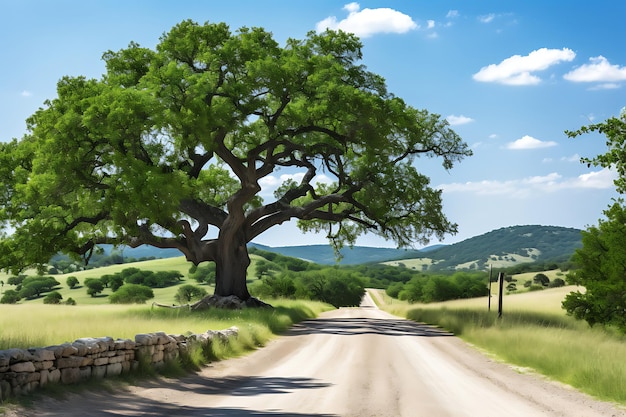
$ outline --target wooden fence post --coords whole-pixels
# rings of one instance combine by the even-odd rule
[[[499,283],[499,299],[498,314],[498,318],[502,318],[502,307],[503,299],[504,279],[504,272],[500,272],[498,277]]]

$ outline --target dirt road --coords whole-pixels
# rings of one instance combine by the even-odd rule
[[[386,416],[437,417],[441,416],[504,417],[560,416],[577,417],[626,416],[624,412],[605,403],[597,402],[575,391],[530,375],[520,374],[508,366],[495,362],[476,352],[456,337],[436,329],[399,319],[377,309],[367,295],[361,308],[336,310],[296,326],[291,332],[251,355],[211,365],[199,374],[178,380],[150,381],[122,392],[73,395],[61,401],[48,399],[36,403],[36,409],[19,410],[17,415],[24,417],[55,416],[301,416]]]

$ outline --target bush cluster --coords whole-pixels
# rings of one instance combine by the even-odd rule
[[[16,303],[22,299],[32,299],[37,298],[46,293],[51,291],[60,284],[57,280],[49,276],[27,276],[22,275],[18,276],[13,276],[7,279],[7,284],[15,286],[15,289],[10,289],[6,290],[0,299],[0,303],[5,304],[12,304]]]
[[[161,288],[174,285],[180,282],[184,276],[177,271],[162,271],[154,272],[131,267],[114,274],[107,274],[103,275],[99,278],[88,278],[84,282],[88,294],[94,297],[103,292],[105,288],[109,288],[114,292],[109,298],[110,303],[144,303],[148,300],[155,297],[152,288]],[[70,285],[69,278],[68,276],[68,285]]]
[[[391,285],[387,288],[386,292],[389,296],[413,303],[418,302],[427,303],[457,299],[478,297],[487,295],[488,290],[487,285],[488,277],[486,273],[478,273],[458,272],[452,275],[447,275],[421,274],[412,278],[408,282],[404,283],[399,282]]]
[[[365,292],[365,284],[366,280],[354,273],[331,267],[316,270],[295,272],[291,271],[285,271],[275,274],[267,274],[255,285],[251,286],[251,292],[259,297],[279,298],[277,297],[316,300],[328,303],[338,308],[348,306],[358,306]]]

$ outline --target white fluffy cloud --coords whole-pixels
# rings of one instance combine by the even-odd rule
[[[410,16],[390,8],[380,8],[372,9],[366,8],[361,10],[358,3],[355,2],[345,5],[343,9],[349,13],[347,17],[339,21],[335,16],[331,16],[321,21],[316,24],[316,31],[321,32],[327,29],[337,30],[341,30],[355,34],[361,37],[368,37],[378,33],[398,33],[402,34],[419,27]]]
[[[478,20],[482,23],[489,23],[493,21],[496,16],[494,15],[496,14],[491,13],[491,14],[480,16],[479,15]]]
[[[589,58],[590,62],[574,69],[563,76],[564,79],[574,82],[601,83],[600,88],[610,89],[611,88],[620,88],[618,82],[626,81],[626,67],[621,67],[617,65],[613,65],[603,56]]]
[[[616,172],[610,169],[605,168],[599,171],[594,171],[587,174],[583,174],[578,177],[572,181],[571,185],[577,188],[609,188],[614,187],[614,182],[617,178]]]
[[[29,91],[25,90],[20,93],[20,95],[23,97],[31,97],[32,95],[33,94]]]
[[[467,117],[463,115],[455,116],[457,115],[450,115],[446,117],[446,119],[450,125],[454,126],[457,125],[461,125],[473,122],[474,120],[473,118]]]
[[[542,176],[533,176],[520,179],[510,180],[505,181],[497,180],[470,181],[463,183],[440,184],[437,188],[442,190],[446,193],[470,193],[478,195],[504,195],[519,198],[524,198],[536,195],[537,192],[554,192],[562,190],[581,189],[608,189],[614,187],[614,181],[618,175],[614,171],[606,168],[601,170],[592,172],[569,178],[564,178],[559,174],[555,172]]]
[[[533,137],[526,135],[521,138],[509,143],[506,147],[512,150],[520,150],[535,149],[551,147],[557,145],[557,143],[553,141],[542,141]]]
[[[492,82],[509,85],[532,85],[537,84],[542,80],[534,73],[546,69],[563,61],[572,61],[576,55],[572,50],[567,48],[559,49],[552,49],[542,48],[531,52],[527,56],[515,55],[505,59],[500,64],[491,64],[482,68],[478,72],[473,75],[473,79],[480,82]]]

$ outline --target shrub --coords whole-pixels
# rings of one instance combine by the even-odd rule
[[[31,276],[25,278],[22,282],[20,292],[20,296],[23,298],[32,298],[39,297],[42,293],[50,291],[55,287],[60,284],[57,280],[52,277]]]
[[[73,298],[69,297],[65,302],[66,305],[76,305],[76,301]]]
[[[18,302],[21,298],[17,290],[9,289],[4,292],[4,293],[0,301],[1,304],[14,304]]]
[[[562,287],[566,284],[564,280],[560,278],[555,278],[549,285],[550,288]]]
[[[66,280],[66,282],[67,286],[71,289],[73,289],[79,284],[79,280],[74,276],[69,276]]]
[[[170,286],[178,284],[184,276],[177,271],[159,271],[154,274],[154,283],[153,287],[161,288]]]
[[[394,298],[398,298],[399,294],[402,290],[404,286],[405,285],[401,282],[396,282],[389,285],[389,286],[386,290],[386,294]]]
[[[150,287],[154,286],[154,272],[150,271],[143,271],[136,268],[129,268],[122,271],[121,273],[125,283],[142,285]]]
[[[105,274],[100,277],[100,280],[103,284],[105,288],[108,288],[113,278],[113,275],[109,274]]]
[[[193,300],[199,300],[203,298],[207,295],[207,291],[203,288],[189,284],[186,284],[179,287],[175,296],[175,300],[180,304],[190,303]]]
[[[85,279],[84,283],[87,288],[87,292],[91,297],[95,297],[97,294],[101,293],[104,289],[104,285],[100,279],[94,278],[88,278],[90,279]]]
[[[12,276],[7,279],[7,284],[17,286],[21,285],[24,280],[27,277],[24,275],[20,275],[18,276]]]
[[[134,304],[132,303],[140,304],[144,303],[149,299],[154,298],[154,294],[152,288],[137,284],[124,284],[113,294],[109,298],[109,302],[117,304]]]
[[[546,275],[542,273],[539,273],[535,275],[533,279],[533,283],[538,284],[544,286],[548,286],[550,282],[550,280]]]
[[[334,274],[328,278],[327,282],[324,289],[324,301],[331,304],[337,308],[347,306],[356,306],[360,305],[361,300],[365,292],[364,284],[361,279],[351,274]]]
[[[144,270],[132,267],[131,268],[127,268],[118,273],[103,275],[100,279],[106,288],[108,285],[115,293],[124,283],[141,285],[153,288],[162,288],[178,284],[183,277],[184,276],[177,271],[162,271],[156,272]]]
[[[48,294],[44,297],[43,302],[45,304],[60,304],[63,297],[62,296],[58,291],[53,291]]]
[[[421,274],[413,277],[401,287],[396,284],[388,288],[387,293],[392,296],[397,292],[397,297],[401,300],[405,300],[410,303],[419,302],[427,303],[454,299],[479,297],[487,295],[488,290],[487,286],[488,276],[485,272],[472,272],[462,271],[449,275]]]
[[[268,262],[264,260],[259,260],[256,264],[255,270],[255,274],[258,279],[262,279],[264,276],[272,274],[272,265]]]
[[[399,292],[398,296],[400,300],[404,300],[410,303],[414,303],[422,300],[424,286],[428,279],[423,276],[419,276],[413,278],[408,282],[404,285],[403,289]]]
[[[199,283],[211,284],[215,283],[216,272],[215,267],[215,263],[211,262],[196,267],[195,265],[190,268],[189,273],[189,277]]]
[[[451,280],[444,277],[436,276],[430,278],[424,287],[422,301],[427,303],[432,302],[442,301],[460,298],[460,290]]]
[[[287,298],[294,298],[296,291],[293,275],[290,273],[283,273],[278,276],[266,275],[262,278],[261,284],[256,286],[255,291],[259,297],[280,298],[280,297]]]
[[[118,274],[113,274],[115,275],[112,275],[109,281],[109,285],[112,291],[115,292],[123,285],[124,285],[124,281],[122,276]]]

